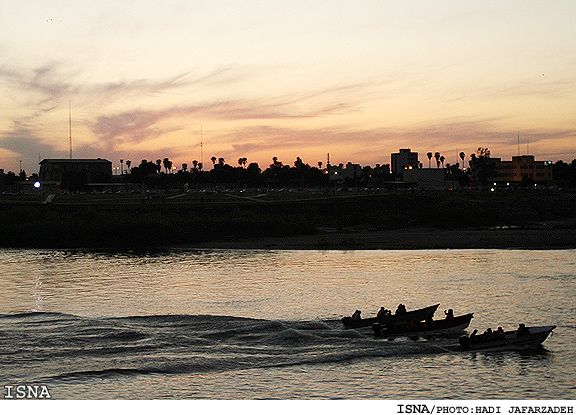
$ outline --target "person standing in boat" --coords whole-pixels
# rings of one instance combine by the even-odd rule
[[[360,310],[356,310],[353,314],[352,317],[352,321],[357,321],[361,320],[361,312]]]
[[[454,317],[453,309],[449,309],[449,310],[446,311],[446,309],[444,312],[446,316],[446,320],[451,321]]]

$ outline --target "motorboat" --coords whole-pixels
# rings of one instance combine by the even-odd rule
[[[436,304],[424,308],[405,312],[403,313],[388,314],[384,316],[356,320],[351,317],[345,317],[341,319],[343,326],[348,329],[354,329],[364,327],[369,327],[376,323],[380,323],[383,327],[392,324],[398,324],[405,323],[411,320],[417,322],[423,321],[433,316],[440,304]]]
[[[459,342],[462,350],[476,350],[513,347],[516,348],[531,348],[540,346],[557,326],[535,326],[533,327],[526,327],[523,331],[522,329],[507,331],[500,334],[495,333],[478,335],[464,335],[459,338]]]

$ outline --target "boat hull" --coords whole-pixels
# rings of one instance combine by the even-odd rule
[[[506,331],[502,337],[496,337],[488,339],[485,339],[478,335],[475,341],[466,336],[462,336],[459,340],[462,350],[479,350],[503,348],[525,348],[536,347],[542,344],[553,330],[557,327],[555,326],[540,326],[536,327],[529,327],[530,334],[524,336],[518,337],[516,330],[512,331]]]
[[[422,337],[445,336],[449,335],[460,334],[469,326],[470,322],[473,317],[473,313],[469,313],[461,316],[457,316],[450,319],[446,319],[434,321],[432,325],[421,323],[413,327],[407,327],[400,329],[387,329],[385,328],[380,331],[377,326],[372,328],[376,337],[389,338],[404,337]]]

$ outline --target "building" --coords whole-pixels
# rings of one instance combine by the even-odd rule
[[[499,184],[520,184],[528,182],[539,184],[544,184],[552,181],[552,177],[553,165],[551,161],[536,161],[533,155],[512,156],[512,161],[503,161],[499,158],[493,159],[494,163],[495,176],[494,181]]]
[[[414,187],[428,189],[448,189],[458,186],[458,181],[455,182],[449,179],[445,169],[441,168],[415,168],[407,167],[403,173],[404,182],[408,185],[412,185]]]
[[[397,175],[403,174],[406,168],[411,168],[416,169],[419,167],[418,154],[419,153],[413,152],[409,149],[400,149],[398,153],[391,153],[391,172]]]
[[[362,169],[361,165],[348,162],[345,168],[343,162],[337,166],[331,166],[326,169],[329,174],[329,179],[331,183],[335,183],[341,185],[348,181],[352,181],[356,179],[361,177],[362,173]]]
[[[86,183],[95,183],[110,182],[112,177],[112,162],[100,158],[95,159],[45,159],[40,162],[40,167],[39,176],[41,181],[61,181],[68,178],[80,178]]]

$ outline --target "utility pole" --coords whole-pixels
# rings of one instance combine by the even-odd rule
[[[71,161],[72,159],[72,139],[71,128],[72,124],[71,123],[71,102],[69,99],[69,139],[70,154],[69,156]]]

